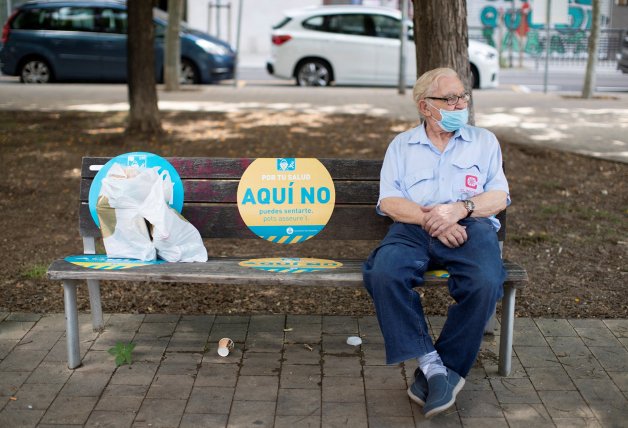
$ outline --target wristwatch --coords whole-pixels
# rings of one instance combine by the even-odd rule
[[[463,200],[461,201],[464,205],[464,206],[467,211],[467,216],[464,218],[467,218],[471,216],[475,209],[475,205],[473,201],[468,199],[467,200]]]

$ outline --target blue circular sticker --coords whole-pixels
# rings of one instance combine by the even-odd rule
[[[93,255],[81,255],[69,256],[65,258],[66,261],[76,265],[92,269],[101,270],[118,270],[131,268],[140,266],[155,265],[166,263],[165,261],[160,259],[145,261],[134,259],[114,258],[110,258],[105,255]]]
[[[155,154],[144,152],[133,152],[120,155],[110,160],[103,166],[99,170],[93,180],[90,188],[88,202],[91,215],[96,225],[100,228],[96,207],[98,198],[102,185],[102,179],[106,177],[107,173],[114,164],[119,164],[125,167],[134,166],[141,168],[148,168],[159,167],[158,174],[167,171],[173,183],[173,202],[170,206],[175,209],[180,213],[183,207],[184,195],[183,186],[179,175],[175,168],[165,159]]]

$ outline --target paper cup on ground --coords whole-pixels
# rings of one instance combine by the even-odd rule
[[[218,343],[218,349],[217,351],[220,356],[224,357],[228,356],[230,352],[234,347],[234,343],[231,339],[227,338],[222,338]]]
[[[357,336],[349,336],[347,339],[347,344],[353,346],[357,346],[361,344],[362,342],[361,338]]]

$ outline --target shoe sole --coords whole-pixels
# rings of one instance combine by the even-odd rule
[[[461,377],[458,383],[453,390],[452,397],[450,401],[442,405],[431,410],[424,415],[426,419],[428,419],[444,411],[453,405],[455,401],[457,395],[463,387],[465,383],[465,379]]]
[[[411,400],[418,404],[418,405],[422,407],[425,405],[425,401],[420,398],[414,394],[411,390],[411,386],[407,389],[407,393]]]

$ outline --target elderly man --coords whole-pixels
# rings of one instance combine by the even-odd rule
[[[392,365],[415,357],[420,365],[415,372],[415,380],[408,390],[409,397],[422,407],[426,417],[432,417],[453,405],[479,352],[485,327],[503,293],[504,270],[496,233],[501,224],[494,216],[510,203],[508,185],[503,171],[501,150],[496,137],[487,130],[467,125],[469,95],[455,71],[446,67],[425,72],[414,84],[413,97],[423,121],[421,125],[398,135],[389,146],[382,167],[377,212],[394,220],[386,236],[363,265],[364,283],[373,300],[385,344],[387,363]],[[448,284],[450,295],[456,301],[450,308],[440,336],[435,343],[431,340],[419,295],[413,288],[422,284],[425,271],[432,265],[444,266],[450,275]]]

